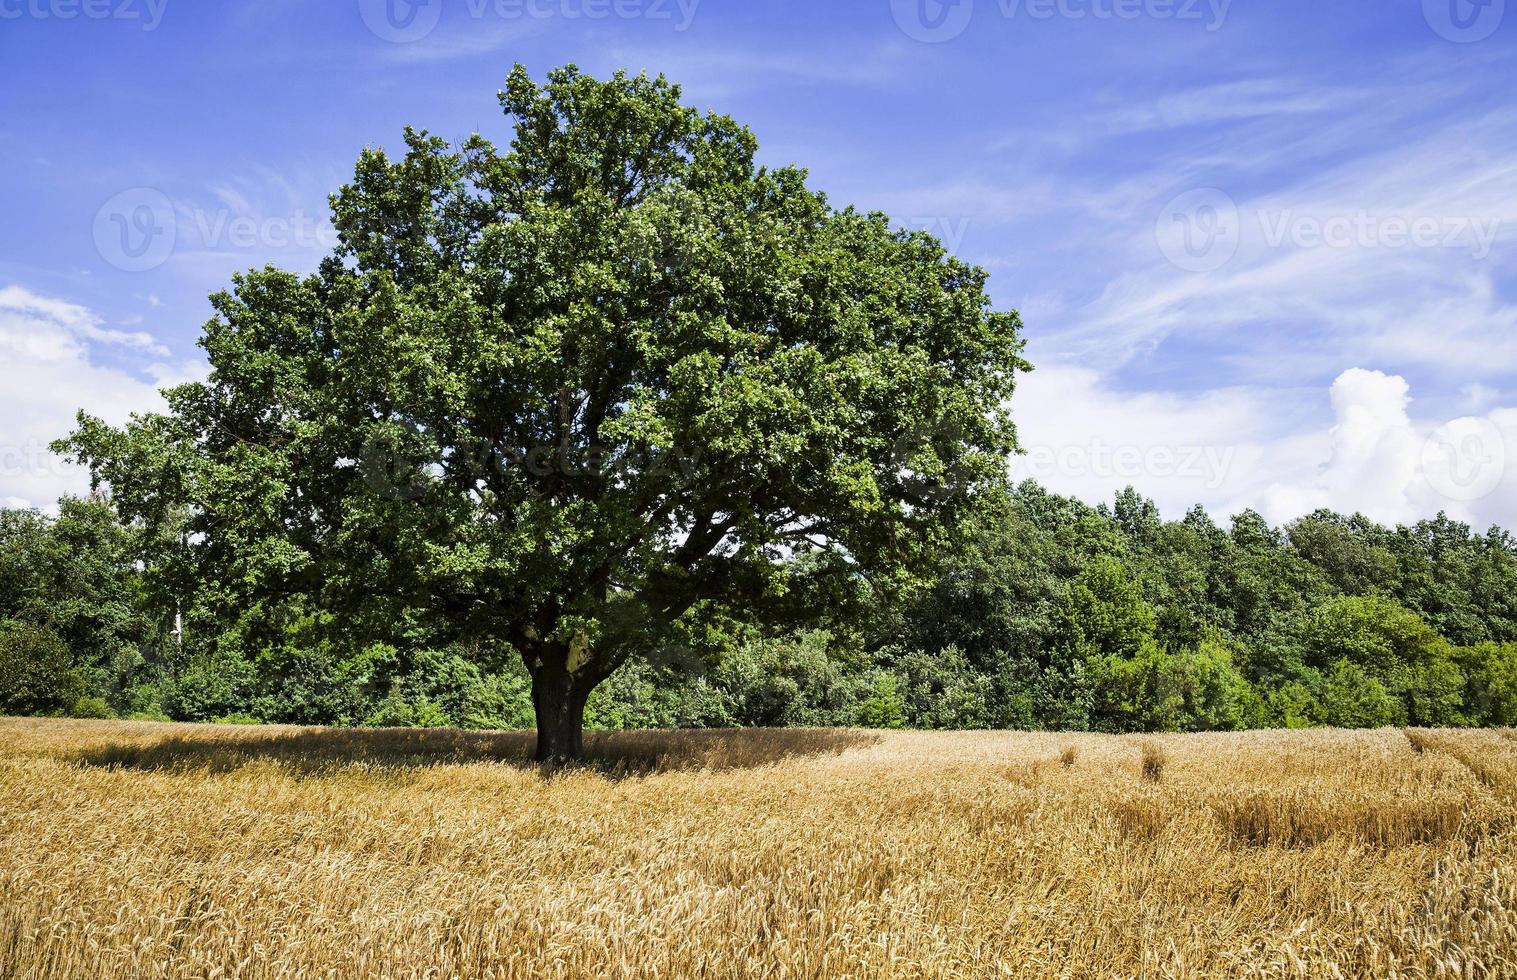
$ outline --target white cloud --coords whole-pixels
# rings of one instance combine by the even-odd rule
[[[1410,386],[1399,376],[1355,368],[1342,373],[1328,390],[1241,387],[1199,392],[1118,392],[1103,384],[1095,370],[1056,367],[1039,370],[1023,382],[1013,406],[1027,454],[1012,467],[1015,478],[1034,478],[1052,489],[1096,504],[1130,485],[1152,498],[1173,518],[1200,502],[1220,521],[1248,507],[1280,524],[1321,508],[1362,513],[1387,524],[1409,523],[1444,512],[1481,528],[1497,523],[1510,527],[1517,518],[1517,409],[1500,408],[1459,419],[1413,418]]]
[[[0,287],[0,363],[6,375],[0,390],[0,501],[9,506],[52,507],[60,496],[88,491],[87,473],[66,464],[48,450],[48,443],[73,429],[76,414],[81,408],[116,425],[125,421],[132,413],[163,408],[157,388],[198,375],[202,369],[192,364],[172,365],[156,361],[142,365],[151,382],[122,369],[99,364],[97,348],[114,345],[134,354],[168,355],[147,333],[125,333],[101,328],[101,318],[85,307],[32,293],[18,286]]]
[[[101,319],[86,308],[68,302],[40,296],[17,286],[0,287],[0,316],[24,316],[52,324],[51,330],[38,331],[31,335],[21,332],[10,338],[11,342],[40,352],[47,349],[61,350],[61,346],[87,341],[131,347],[165,357],[169,354],[149,333],[117,331],[103,328]],[[0,350],[6,342],[6,338],[0,336]]]
[[[1128,237],[1110,261],[1122,271],[1050,337],[1064,354],[1117,366],[1173,337],[1231,346],[1240,378],[1267,382],[1338,371],[1367,357],[1398,370],[1424,369],[1461,384],[1510,375],[1510,359],[1488,356],[1509,344],[1517,322],[1517,308],[1498,287],[1517,241],[1517,115],[1496,113],[1451,124],[1383,154],[1361,154],[1270,190],[1254,189],[1229,166],[1189,174],[1143,201],[1129,201],[1113,211],[1111,192],[1093,193],[1083,202],[1097,235],[1115,223]],[[1195,266],[1169,260],[1158,239],[1168,234],[1203,247]],[[1128,190],[1142,189],[1146,182],[1135,177]],[[1189,199],[1208,213],[1190,214]],[[1445,152],[1450,144],[1462,147],[1457,157]],[[1164,240],[1172,260],[1177,242]]]

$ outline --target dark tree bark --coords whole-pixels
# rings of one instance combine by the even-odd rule
[[[564,663],[542,662],[531,670],[533,685],[532,693],[537,725],[536,762],[555,766],[583,760],[583,724],[585,704],[597,680],[570,672]]]

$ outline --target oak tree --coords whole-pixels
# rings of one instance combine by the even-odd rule
[[[833,208],[800,168],[759,166],[753,133],[724,115],[697,113],[662,76],[591,78],[568,66],[538,85],[518,66],[499,98],[515,132],[504,152],[478,134],[459,146],[407,129],[403,156],[369,148],[331,202],[340,244],[308,277],[268,268],[239,275],[204,330],[210,377],[166,392],[171,411],[113,429],[87,416],[64,447],[87,463],[126,517],[151,523],[171,511],[189,517],[181,541],[201,585],[229,610],[300,597],[348,638],[465,643],[522,656],[532,678],[542,761],[578,758],[586,696],[628,659],[653,653],[705,605],[757,611],[792,587],[798,565],[887,591],[909,584],[941,555],[955,521],[979,492],[1002,481],[1017,439],[1007,406],[1023,361],[1018,314],[993,310],[983,271],[955,259],[929,234],[897,228],[885,215]]]

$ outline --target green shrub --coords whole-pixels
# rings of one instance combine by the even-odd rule
[[[1257,695],[1234,665],[1230,652],[1220,643],[1206,639],[1198,649],[1169,653],[1150,641],[1131,659],[1110,656],[1094,657],[1086,665],[1094,699],[1092,717],[1097,729],[1115,732],[1240,730],[1259,712]]]
[[[900,657],[895,668],[904,681],[904,715],[907,722],[915,728],[946,730],[982,729],[990,727],[994,689],[990,678],[976,671],[963,654],[954,646],[933,654],[916,651]]]
[[[534,728],[535,722],[529,680],[524,670],[519,673],[497,674],[484,679],[469,688],[462,696],[456,720],[459,726],[469,729],[494,730],[520,730]]]
[[[1319,727],[1322,723],[1323,709],[1311,687],[1297,679],[1274,686],[1265,699],[1265,719],[1260,725],[1296,729]]]
[[[435,728],[450,727],[454,722],[441,706],[425,698],[408,699],[398,681],[389,696],[384,699],[373,713],[363,720],[362,726],[373,728]]]
[[[85,674],[74,667],[70,651],[60,638],[50,630],[11,620],[0,621],[0,714],[25,715],[59,714],[75,706],[86,694]]]
[[[859,727],[879,729],[897,729],[905,725],[905,705],[901,681],[895,674],[881,670],[875,672],[874,679],[858,709],[857,722]]]
[[[1380,679],[1402,666],[1427,663],[1449,653],[1448,644],[1417,614],[1385,596],[1343,596],[1328,601],[1314,610],[1306,620],[1301,631],[1301,641],[1308,665],[1328,670],[1342,660],[1357,665]]]
[[[115,719],[118,715],[103,698],[89,696],[79,698],[67,712],[68,716],[77,719]]]
[[[1375,728],[1406,723],[1404,706],[1394,697],[1384,684],[1359,665],[1345,659],[1339,661],[1323,674],[1316,695],[1321,710],[1321,721],[1326,725],[1343,728]]]
[[[177,677],[165,687],[164,708],[178,721],[211,722],[224,717],[250,713],[251,703],[250,693],[254,682],[254,669],[249,663],[229,651],[203,653],[192,658]]]
[[[1445,647],[1436,657],[1424,663],[1410,665],[1392,675],[1397,681],[1393,691],[1402,699],[1407,724],[1418,728],[1462,727],[1471,723],[1465,711],[1466,676],[1452,657],[1452,651]]]
[[[1456,651],[1456,659],[1462,666],[1466,682],[1464,701],[1464,710],[1469,723],[1495,727],[1517,727],[1517,643],[1485,643]]]

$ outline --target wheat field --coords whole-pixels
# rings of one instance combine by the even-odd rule
[[[1517,875],[1512,803],[1517,786],[1517,739],[1505,732],[1314,732],[1145,737],[835,732],[643,733],[592,738],[593,765],[547,775],[525,763],[530,737],[449,732],[226,728],[43,720],[0,720],[0,977],[1335,977],[1517,977]]]

